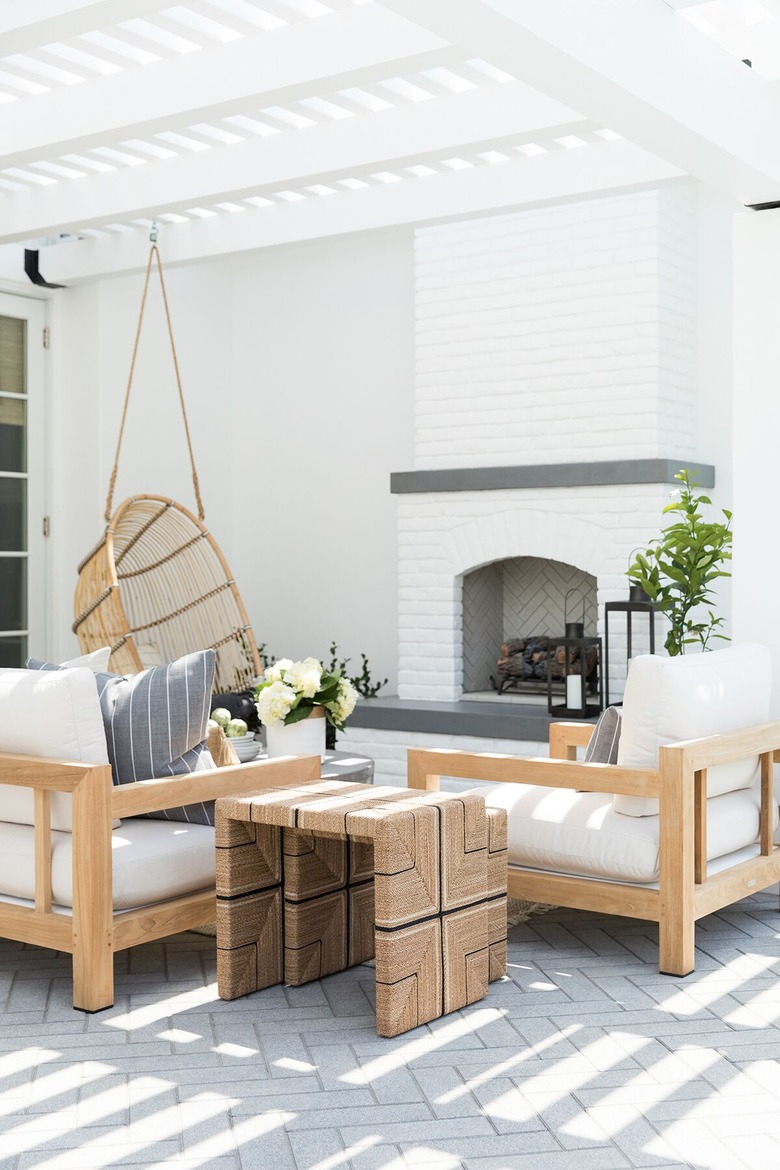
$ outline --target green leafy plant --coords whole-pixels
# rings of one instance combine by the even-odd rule
[[[698,478],[685,468],[674,477],[683,485],[674,494],[676,498],[662,510],[673,517],[672,523],[662,529],[660,539],[637,555],[627,572],[629,579],[641,588],[671,622],[664,644],[670,656],[684,654],[687,646],[698,644],[706,651],[712,639],[731,640],[719,631],[724,619],[715,615],[711,607],[703,617],[702,607],[712,605],[714,581],[732,575],[724,566],[732,557],[731,511],[722,509],[725,522],[705,519],[702,508],[713,503],[706,494],[697,494]]]
[[[374,697],[378,694],[382,687],[387,684],[388,679],[386,678],[380,682],[372,682],[370,670],[369,671],[368,659],[365,653],[361,653],[361,673],[351,677],[351,681],[360,694],[364,697],[369,698]]]
[[[372,681],[368,658],[365,653],[361,653],[361,673],[354,676],[347,675],[347,668],[352,659],[339,657],[337,644],[333,641],[330,647],[331,660],[327,670],[331,672],[339,671],[348,677],[353,685],[360,695],[366,698],[375,697],[383,686],[387,685],[388,679],[386,678],[380,682]]]
[[[267,643],[263,642],[257,645],[258,656],[264,671],[276,660],[276,656],[270,653],[267,648]]]
[[[345,676],[347,673],[347,669],[350,659],[339,656],[338,648],[336,643],[332,640],[329,651],[331,657],[327,669],[330,674],[338,671]]]

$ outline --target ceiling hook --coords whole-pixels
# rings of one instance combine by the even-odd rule
[[[152,221],[150,231],[149,238],[150,244],[156,244],[158,237],[158,225],[156,221]]]

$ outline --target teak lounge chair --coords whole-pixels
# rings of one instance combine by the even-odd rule
[[[480,753],[413,749],[408,754],[410,787],[437,789],[441,775],[497,783],[485,794],[488,801],[509,810],[509,896],[659,922],[659,971],[681,977],[694,969],[695,921],[780,880],[780,849],[773,839],[779,816],[771,769],[776,751],[780,760],[780,722],[768,722],[771,674],[768,650],[747,644],[711,653],[675,658],[646,655],[632,660],[624,700],[617,764],[576,762],[577,748],[588,744],[594,727],[574,722],[550,726],[550,759],[524,759]]]
[[[36,754],[0,751],[0,936],[70,953],[73,961],[73,1004],[87,1012],[111,1007],[114,993],[113,953],[216,920],[214,829],[210,825],[146,818],[146,813],[320,778],[320,757],[295,757],[228,766],[169,779],[146,780],[113,786],[96,686],[88,669],[48,674],[36,671],[6,671],[29,682],[13,711],[13,697],[3,693],[0,726],[3,746],[25,734],[37,747]],[[20,709],[30,712],[27,732],[17,730]],[[46,716],[36,724],[31,708],[40,699],[38,714]]]

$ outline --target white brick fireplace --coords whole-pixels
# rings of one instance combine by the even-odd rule
[[[415,470],[394,474],[392,489],[398,496],[399,671],[398,705],[409,719],[412,706],[455,704],[464,694],[463,579],[478,568],[517,558],[549,559],[595,578],[598,616],[606,601],[627,599],[626,569],[630,552],[656,535],[677,468],[696,465],[697,361],[697,194],[692,184],[423,228],[416,235]],[[349,745],[384,759],[391,777],[398,779],[405,747],[414,742],[453,744],[453,735],[411,732],[412,720],[396,732],[368,724],[349,732]],[[503,750],[496,738],[472,745]],[[530,631],[503,629],[503,635],[522,636]],[[612,656],[620,658],[619,637]]]
[[[413,700],[457,700],[463,694],[463,577],[473,568],[517,557],[545,558],[573,566],[597,578],[597,606],[601,615],[605,601],[627,598],[627,554],[654,531],[671,487],[666,484],[439,493],[403,499],[399,506],[399,594],[401,633],[399,649],[399,698]],[[514,637],[530,632],[516,629]],[[562,627],[545,633],[563,633]]]
[[[416,408],[415,464],[418,470],[550,466],[587,462],[674,458],[685,464],[694,458],[696,322],[696,203],[694,189],[684,186],[422,229],[417,235]],[[596,577],[599,614],[605,602],[625,598],[628,553],[654,533],[671,485],[661,483],[423,492],[399,497],[399,698],[453,701],[463,690],[463,576],[478,567],[515,557],[551,558]]]

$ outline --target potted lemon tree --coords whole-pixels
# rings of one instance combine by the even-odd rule
[[[721,630],[724,619],[715,615],[713,586],[717,580],[732,576],[727,567],[732,557],[732,512],[722,509],[723,520],[706,518],[705,509],[713,504],[710,497],[698,492],[698,478],[685,468],[674,477],[682,486],[673,493],[673,500],[662,511],[671,517],[671,523],[662,529],[660,537],[643,552],[639,552],[626,573],[632,583],[642,589],[661,612],[668,618],[670,625],[665,641],[665,647],[670,656],[684,654],[687,647],[694,646],[707,651],[713,639],[730,640]]]

